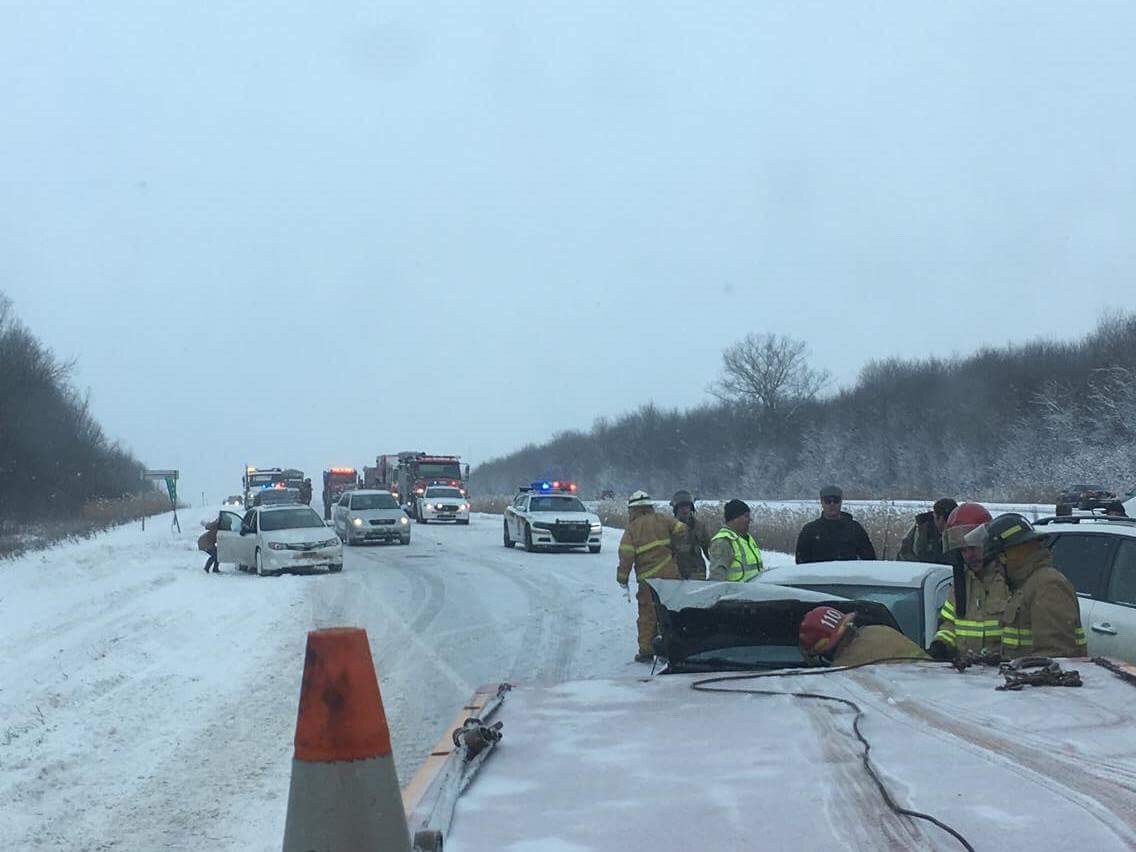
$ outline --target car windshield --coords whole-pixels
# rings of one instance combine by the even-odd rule
[[[268,485],[274,483],[277,479],[278,474],[251,474],[248,478],[249,486],[259,486]]]
[[[374,494],[372,495],[356,495],[351,498],[351,510],[399,509],[398,505],[393,496],[386,494]]]
[[[531,499],[529,510],[533,512],[585,512],[586,508],[578,498],[569,496],[536,496]]]
[[[874,601],[887,607],[895,618],[905,636],[922,645],[924,641],[922,596],[919,588],[888,586],[875,586],[852,584],[793,584],[798,587],[849,599]]]
[[[448,498],[459,498],[462,496],[459,489],[451,487],[434,487],[426,489],[425,497]]]
[[[325,527],[325,523],[315,511],[307,507],[299,507],[292,509],[262,512],[260,519],[260,527],[262,531],[266,531]]]
[[[684,663],[725,668],[737,667],[742,668],[766,668],[775,669],[802,666],[804,662],[799,645],[774,645],[751,645],[728,647],[690,655]]]
[[[424,478],[454,479],[456,480],[461,479],[461,473],[458,463],[420,463],[418,466],[418,476]]]

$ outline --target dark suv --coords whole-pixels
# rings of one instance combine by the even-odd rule
[[[1088,485],[1076,485],[1062,491],[1057,498],[1055,509],[1055,514],[1061,516],[1071,515],[1074,509],[1085,511],[1100,510],[1114,510],[1119,503],[1115,493],[1101,487]]]

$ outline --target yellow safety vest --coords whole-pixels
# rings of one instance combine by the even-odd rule
[[[761,552],[754,538],[748,533],[744,538],[728,527],[723,527],[714,536],[712,540],[725,539],[729,540],[732,545],[734,556],[726,575],[726,580],[733,582],[747,582],[758,576],[763,571]]]

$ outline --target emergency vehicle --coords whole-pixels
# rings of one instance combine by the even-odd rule
[[[323,492],[324,520],[331,520],[333,506],[337,503],[344,492],[355,489],[358,482],[357,471],[352,467],[333,467],[329,470],[323,471]]]
[[[431,486],[444,486],[457,488],[462,498],[468,499],[468,465],[462,466],[459,456],[430,454],[420,451],[405,451],[398,453],[377,456],[375,467],[364,467],[364,487],[369,489],[388,490],[407,508],[415,519],[421,521],[418,505],[427,488]]]
[[[283,482],[284,470],[278,467],[260,468],[249,465],[246,469],[242,480],[243,490],[243,499],[245,508],[251,508],[257,491],[267,488],[273,488],[279,482]]]
[[[576,482],[555,480],[541,480],[522,487],[504,513],[503,543],[508,549],[520,542],[530,552],[539,549],[567,549],[587,547],[589,552],[595,554],[601,551],[602,526],[598,515],[588,510],[577,495]]]

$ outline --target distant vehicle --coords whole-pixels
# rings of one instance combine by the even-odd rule
[[[218,561],[237,565],[241,570],[254,571],[261,576],[291,572],[305,572],[315,568],[324,568],[333,573],[341,571],[343,566],[342,544],[315,511],[302,505],[256,507],[248,511],[242,519],[238,514],[222,510],[217,538]]]
[[[323,490],[324,520],[332,520],[332,507],[337,504],[343,493],[356,488],[358,483],[357,471],[352,467],[333,467],[329,470],[323,471]]]
[[[459,525],[469,525],[470,506],[461,489],[451,486],[433,485],[426,487],[424,494],[417,498],[414,514],[419,523],[427,523],[431,521],[453,521]]]
[[[408,517],[390,492],[378,490],[357,490],[344,493],[333,509],[333,528],[347,546],[365,542],[398,542],[406,546],[410,543],[411,535]]]
[[[520,542],[529,553],[538,549],[567,549],[587,547],[590,553],[600,553],[602,544],[602,526],[598,515],[588,510],[576,495],[576,484],[572,482],[550,481],[544,480],[522,487],[504,513],[503,543],[508,549]]]
[[[283,482],[284,469],[278,467],[264,468],[258,468],[251,466],[247,466],[242,479],[243,491],[243,503],[246,508],[252,507],[255,494],[263,489],[272,488],[279,482]]]
[[[244,503],[244,498],[240,495],[232,495],[227,497],[222,505],[227,506],[243,507]]]
[[[1053,563],[1072,583],[1078,594],[1082,622],[1088,645],[1087,654],[1092,657],[1109,656],[1136,665],[1136,519],[1104,515],[1080,515],[1038,519],[1035,526],[1051,550]]]
[[[455,722],[405,789],[409,833],[421,848],[506,849],[535,844],[551,848],[622,852],[628,849],[1052,849],[1057,836],[1075,837],[1077,849],[1130,850],[1136,828],[1131,791],[1116,779],[1136,733],[1130,708],[1136,701],[1136,679],[1115,665],[1082,659],[1057,661],[1064,670],[1079,672],[1086,688],[1028,688],[1028,692],[999,691],[1006,678],[995,668],[976,666],[959,675],[947,663],[903,662],[852,669],[804,668],[796,634],[805,612],[823,602],[843,612],[856,611],[856,624],[895,626],[888,609],[872,602],[823,600],[824,595],[762,583],[711,583],[651,580],[661,634],[657,647],[667,662],[660,675],[486,687],[464,701]],[[944,765],[951,779],[965,779],[989,791],[1013,791],[998,798],[996,816],[944,779]],[[643,782],[674,777],[718,780],[682,786]],[[571,719],[570,739],[549,729]],[[698,719],[698,736],[689,733],[689,719]]]
[[[952,567],[940,564],[898,561],[858,561],[821,562],[770,568],[758,576],[757,581],[850,599],[880,603],[889,609],[904,634],[923,648],[928,648],[938,628],[938,614],[948,595],[953,582]]]
[[[1100,486],[1088,485],[1076,485],[1062,491],[1058,496],[1055,508],[1055,515],[1070,515],[1074,509],[1089,511],[1097,509],[1107,509],[1114,505],[1119,505],[1118,496],[1113,492]]]
[[[377,456],[375,467],[364,466],[363,487],[370,489],[389,490],[403,505],[408,507],[415,519],[422,520],[418,514],[418,498],[424,494],[426,488],[433,485],[456,487],[464,498],[469,498],[468,479],[468,465],[461,465],[459,456],[429,454],[419,451],[405,451],[400,453]]]
[[[281,505],[304,504],[299,489],[295,488],[287,488],[280,485],[270,488],[266,488],[256,492],[253,498],[253,507]]]

